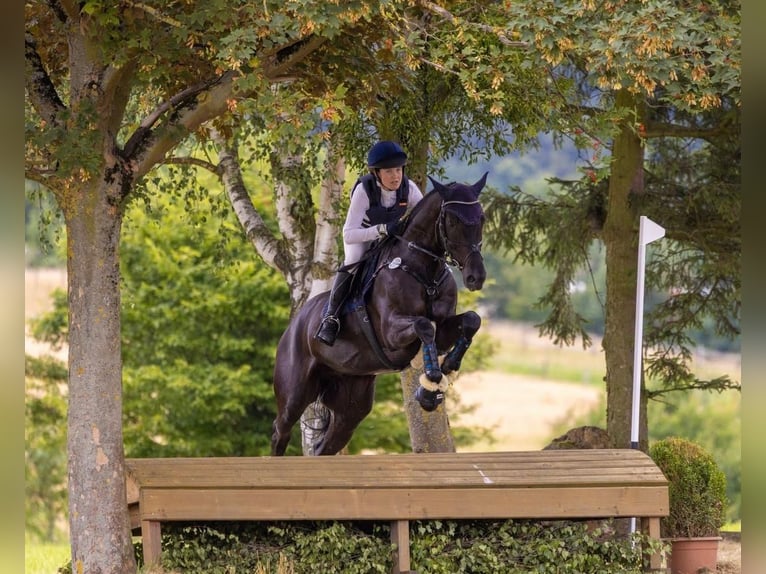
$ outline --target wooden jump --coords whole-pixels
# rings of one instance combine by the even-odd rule
[[[393,574],[410,573],[409,520],[450,519],[591,519],[614,517],[637,517],[648,536],[659,539],[659,520],[669,512],[667,480],[651,459],[641,451],[624,449],[476,453],[358,455],[323,457],[263,457],[126,459],[127,487],[132,529],[141,531],[145,564],[159,563],[161,548],[161,523],[173,521],[378,520],[391,522],[391,539],[396,545]],[[660,570],[660,555],[652,556],[649,570]]]

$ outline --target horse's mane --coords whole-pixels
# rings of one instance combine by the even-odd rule
[[[435,189],[433,189],[426,193],[423,197],[413,208],[409,213],[404,216],[402,232],[416,216],[421,210],[424,210],[428,202],[432,196],[441,196]],[[447,186],[450,187],[454,185],[454,181]],[[441,198],[438,200],[441,201]]]
[[[452,194],[446,198],[442,198],[438,191],[434,187],[432,190],[423,195],[423,199],[415,205],[415,206],[405,217],[402,232],[406,229],[409,224],[417,215],[420,211],[425,209],[431,197],[435,195],[439,197],[440,202],[444,200],[448,201],[452,198]],[[453,181],[447,184],[443,186],[452,192],[456,187],[462,185],[457,182]],[[476,221],[469,221],[473,218],[469,216],[467,217],[460,217],[467,223],[476,223]],[[455,210],[448,208],[449,211],[461,216],[462,215]],[[472,217],[476,217],[475,213]]]

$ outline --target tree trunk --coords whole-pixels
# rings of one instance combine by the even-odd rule
[[[69,397],[67,451],[68,455],[69,511],[72,571],[76,573],[123,574],[136,572],[126,501],[122,416],[119,243],[123,207],[114,198],[119,197],[118,184],[85,182],[80,189],[70,188],[66,193],[63,207],[66,215],[69,319]]]
[[[607,410],[607,431],[616,448],[629,448],[632,410],[632,391],[635,320],[635,302],[637,278],[637,255],[638,236],[637,219],[630,207],[630,195],[643,192],[643,145],[632,126],[642,121],[643,111],[638,99],[624,90],[617,93],[616,108],[636,110],[639,117],[626,120],[613,142],[611,172],[609,184],[607,212],[603,237],[606,248],[606,300],[605,333],[603,340],[606,366]],[[646,413],[643,407],[641,413],[644,445],[646,440]]]
[[[420,385],[419,379],[423,371],[422,365],[418,368],[409,366],[400,373],[403,396],[403,402],[408,422],[412,451],[416,453],[433,453],[456,452],[453,440],[446,407],[444,402],[432,412],[424,411],[415,398],[415,392]]]

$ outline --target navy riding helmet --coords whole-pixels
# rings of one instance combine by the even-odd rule
[[[370,169],[376,169],[396,167],[403,167],[406,163],[407,155],[398,144],[392,141],[385,140],[379,142],[372,146],[368,153],[367,164]]]

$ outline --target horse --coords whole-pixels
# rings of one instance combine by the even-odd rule
[[[352,287],[352,310],[341,316],[341,329],[334,345],[329,347],[314,337],[330,292],[318,294],[307,301],[290,321],[277,346],[273,383],[277,407],[271,442],[272,456],[284,455],[293,427],[308,406],[318,400],[329,412],[323,434],[313,447],[314,455],[334,455],[347,444],[356,428],[372,409],[377,374],[402,371],[422,351],[423,372],[415,395],[422,408],[431,412],[442,402],[447,385],[447,375],[457,372],[474,336],[481,326],[481,317],[473,310],[456,315],[458,287],[451,266],[461,271],[463,285],[470,291],[480,290],[487,278],[481,251],[484,213],[478,198],[488,178],[486,173],[473,185],[452,182],[446,185],[430,178],[433,188],[400,222],[400,232],[389,236],[368,251],[366,274],[362,267],[355,270],[356,287]]]

